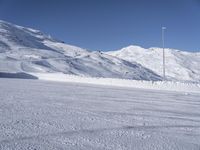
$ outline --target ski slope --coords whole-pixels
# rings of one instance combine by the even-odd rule
[[[0,79],[0,149],[5,150],[42,150],[46,149],[51,150],[67,150],[65,149],[75,150],[79,149],[84,150],[134,150],[193,150],[200,150],[200,94],[196,93],[173,92],[158,90],[137,89],[128,87],[121,87],[100,85],[79,83],[55,82],[37,80],[11,79]]]
[[[166,61],[166,75],[168,79],[168,80],[196,82],[200,82],[200,52],[190,52],[182,51],[174,49],[167,49],[169,48],[165,49]],[[155,47],[147,49],[137,46],[132,45],[127,47],[126,47],[119,50],[106,52],[106,54],[107,54],[126,60],[130,62],[136,62],[149,69],[154,71],[157,74],[162,76],[163,65],[162,62],[163,62],[162,57],[163,53],[161,52],[164,51],[160,48],[155,48]]]
[[[6,22],[0,20],[0,72],[7,73],[18,73],[23,72],[28,74],[31,73],[60,73],[71,74],[88,77],[99,77],[120,78],[142,80],[162,80],[162,78],[151,70],[150,70],[135,62],[130,62],[96,51],[92,52],[78,47],[66,44],[63,42],[55,39],[50,36],[45,34],[40,31],[28,28],[23,27]]]

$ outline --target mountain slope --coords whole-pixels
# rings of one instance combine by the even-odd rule
[[[90,52],[81,48],[65,44],[63,42],[56,40],[51,37],[44,34],[40,31],[15,25],[4,21],[0,21],[0,72],[13,73],[19,72],[34,73],[42,73],[61,72],[67,74],[73,74],[82,76],[99,77],[124,78],[128,79],[147,80],[161,80],[161,77],[150,70],[146,68],[135,62],[130,62],[99,52]]]
[[[168,79],[177,80],[187,81],[200,82],[200,53],[195,53],[187,52],[171,49],[166,49],[166,74]],[[107,54],[118,57],[131,62],[137,62],[144,66],[144,67],[148,68],[152,70],[161,76],[162,76],[162,49],[160,48],[155,48],[145,49],[141,47],[137,46],[130,46],[120,50],[107,52]]]

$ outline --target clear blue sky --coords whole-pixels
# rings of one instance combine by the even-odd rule
[[[167,26],[166,35],[166,46],[170,48],[175,48],[183,50],[196,51],[200,51],[200,0],[0,0],[0,19],[14,23],[19,25],[26,26],[38,29],[70,44],[71,44],[92,50],[115,50],[132,44],[135,45],[139,45],[146,48],[151,47],[161,47],[161,26]]]

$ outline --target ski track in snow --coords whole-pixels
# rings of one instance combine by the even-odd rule
[[[192,150],[200,150],[200,103],[199,94],[196,93],[172,92],[153,90],[137,89],[125,87],[115,87],[109,86],[78,83],[66,83],[34,80],[0,79],[0,149],[5,150],[56,150],[54,149],[64,150],[68,149],[73,150],[81,149],[90,150],[98,149],[128,150]]]

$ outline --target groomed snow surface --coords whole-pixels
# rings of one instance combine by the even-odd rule
[[[190,150],[200,150],[200,94],[196,93],[179,91],[173,92],[151,89],[138,89],[131,87],[122,87],[81,83],[57,82],[36,80],[14,79],[0,79],[0,150],[67,150],[92,150],[96,149],[101,150]]]

